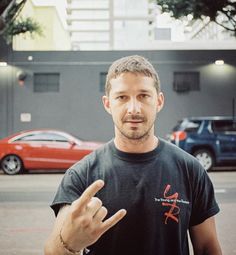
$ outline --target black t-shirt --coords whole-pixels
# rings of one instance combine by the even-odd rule
[[[62,204],[69,204],[78,199],[85,189],[97,179],[105,180],[105,186],[95,195],[102,200],[103,204],[108,210],[107,218],[122,208],[127,209],[127,215],[116,225],[108,231],[93,245],[89,247],[90,254],[97,255],[189,255],[187,231],[190,227],[201,223],[208,218],[218,213],[219,208],[215,200],[213,186],[206,172],[195,158],[173,145],[161,139],[158,147],[151,152],[136,154],[118,151],[112,141],[90,154],[67,170],[51,206],[56,214]]]

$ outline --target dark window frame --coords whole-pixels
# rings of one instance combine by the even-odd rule
[[[34,73],[33,82],[33,89],[34,93],[47,93],[52,92],[56,93],[60,92],[60,73],[58,72],[36,72],[38,73]]]
[[[106,78],[108,72],[100,72],[99,75],[99,91],[103,93],[105,92],[105,88]]]
[[[236,131],[236,126],[234,124],[233,120],[216,120],[212,122],[212,129],[214,133],[235,133]]]
[[[191,91],[200,91],[200,72],[196,71],[177,71],[173,73],[173,90],[177,92],[178,93],[183,93]]]

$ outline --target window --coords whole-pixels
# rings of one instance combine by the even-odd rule
[[[198,128],[199,129],[201,122],[202,121],[191,121],[187,123],[185,127],[185,131],[188,132],[197,132]]]
[[[174,72],[174,80],[173,87],[174,91],[181,93],[181,92],[196,91],[200,90],[200,76],[199,72]]]
[[[236,131],[236,127],[235,123],[231,120],[220,120],[218,121],[214,121],[213,124],[213,131],[216,132],[225,132],[223,133],[231,132],[235,133]]]
[[[197,132],[201,124],[201,121],[195,120],[185,120],[187,119],[183,120],[182,122],[182,120],[178,122],[178,123],[173,129],[173,131],[183,130],[190,133],[191,132]]]
[[[64,142],[68,142],[68,139],[61,135],[55,133],[51,133],[47,132],[49,133],[40,133],[30,134],[22,137],[16,140],[17,141],[53,141]]]
[[[155,28],[154,32],[154,36],[155,40],[171,40],[171,29],[169,28]]]
[[[105,89],[105,85],[106,81],[107,72],[101,72],[100,75],[100,82],[99,91],[104,93]]]
[[[35,73],[34,76],[34,92],[59,92],[59,86],[60,74],[58,73]]]

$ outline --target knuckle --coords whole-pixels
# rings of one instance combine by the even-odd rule
[[[100,234],[100,230],[98,229],[93,229],[95,230],[91,231],[91,236],[93,239],[97,239],[97,238]]]
[[[99,198],[95,197],[93,197],[93,200],[97,205],[102,206],[102,202]]]
[[[81,227],[85,227],[89,226],[91,222],[91,218],[86,216],[87,217],[83,216],[85,217],[81,217],[79,221],[81,226]]]
[[[74,219],[77,217],[77,211],[75,207],[71,207],[71,218]]]

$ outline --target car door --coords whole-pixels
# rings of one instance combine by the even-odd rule
[[[76,162],[76,161],[72,152],[74,144],[66,137],[63,134],[55,132],[48,131],[43,134],[42,141],[42,148],[39,154],[37,155],[40,155],[42,164],[43,164],[43,168],[48,169],[66,169]]]
[[[236,123],[233,122],[233,120],[215,120],[213,123],[213,132],[215,133],[217,146],[218,146],[219,160],[230,161],[235,161],[236,159]]]
[[[44,161],[45,161],[45,169],[47,163],[47,168],[58,169],[66,169],[68,168],[76,162],[78,161],[90,152],[83,144],[83,142],[81,142],[77,139],[74,138],[63,132],[52,132],[48,131],[45,135],[44,134],[45,138],[42,148]]]
[[[69,156],[72,145],[69,140],[62,136],[54,132],[46,131],[38,131],[33,133],[32,133],[22,137],[17,141],[18,144],[23,146],[24,150],[24,163],[27,168],[32,169],[63,169],[67,168],[76,161],[70,160]]]
[[[44,141],[43,142],[44,137],[44,133],[37,131],[35,132],[30,132],[23,135],[16,139],[13,143],[14,146],[20,151],[21,151],[21,156],[24,163],[24,166],[28,169],[33,169],[37,168],[39,169],[44,168],[45,158],[44,160],[44,155],[45,153],[43,149],[43,145]]]

